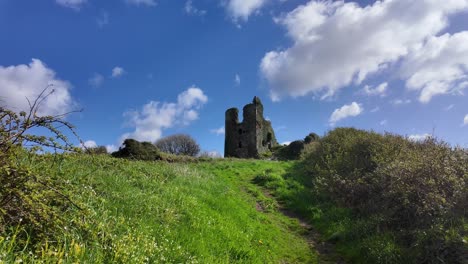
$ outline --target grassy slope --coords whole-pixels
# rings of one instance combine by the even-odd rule
[[[0,261],[10,262],[21,259],[25,262],[41,259],[52,264],[60,260],[70,263],[75,261],[90,263],[114,262],[121,263],[167,262],[178,263],[316,263],[316,257],[300,234],[301,230],[297,223],[274,211],[275,201],[263,196],[260,188],[250,183],[253,178],[266,172],[282,173],[292,164],[260,161],[221,161],[192,164],[175,164],[128,161],[102,156],[82,156],[67,156],[58,166],[51,166],[51,161],[34,162],[35,170],[52,175],[64,183],[64,191],[83,211],[71,208],[63,214],[70,224],[62,227],[63,233],[58,242],[48,242],[37,248],[27,247],[19,254],[9,247],[14,244],[14,236],[0,237]]]

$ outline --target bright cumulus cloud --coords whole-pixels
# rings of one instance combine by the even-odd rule
[[[187,125],[199,118],[198,117],[198,111],[208,100],[208,98],[199,87],[192,86],[185,91],[179,94],[177,98],[177,102],[170,103],[164,102],[151,101],[143,106],[141,110],[132,111],[128,111],[124,113],[127,125],[135,129],[133,130],[135,131],[122,135],[121,140],[128,138],[132,138],[141,141],[146,141],[153,142],[160,138],[161,138],[163,130],[173,127],[176,125]]]
[[[260,71],[269,84],[271,98],[276,101],[286,96],[303,96],[310,93],[318,94],[323,98],[334,95],[338,90],[351,84],[359,84],[370,75],[385,70],[395,70],[395,67],[401,67],[399,76],[405,81],[408,89],[419,93],[419,101],[428,102],[434,95],[452,93],[467,87],[462,81],[467,79],[468,47],[467,32],[438,36],[448,25],[450,15],[468,10],[468,0],[449,0],[445,1],[383,0],[362,8],[356,2],[333,1],[311,1],[276,19],[277,23],[284,26],[293,43],[289,48],[267,52],[260,63]]]
[[[465,124],[463,125],[468,125],[468,114],[466,115],[465,115],[463,123]]]
[[[404,60],[402,70],[402,75],[407,78],[406,85],[408,89],[420,92],[419,101],[426,103],[430,101],[432,97],[441,94],[452,94],[461,93],[462,90],[468,87],[468,31],[464,31],[453,35],[447,34],[437,37],[432,37],[422,46],[418,47]]]
[[[363,109],[361,105],[355,102],[352,102],[352,103],[348,105],[344,105],[340,108],[334,110],[334,111],[330,117],[329,122],[332,126],[336,124],[336,122],[349,117],[354,117],[360,115],[363,111]]]
[[[269,1],[267,0],[229,0],[226,5],[227,10],[230,16],[236,21],[240,19],[240,20],[247,21],[249,16],[253,13],[257,11],[262,7]]]
[[[22,111],[27,111],[30,109],[28,100],[33,101],[48,87],[45,93],[54,92],[46,97],[39,106],[37,115],[56,115],[63,114],[70,111],[74,104],[70,93],[71,85],[69,82],[57,78],[55,71],[49,68],[40,59],[33,59],[28,65],[23,64],[4,67],[0,65],[0,103],[5,106],[17,112]]]

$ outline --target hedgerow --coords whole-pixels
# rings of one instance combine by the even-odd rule
[[[420,142],[411,141],[404,137],[390,134],[382,134],[349,128],[338,128],[328,133],[320,142],[318,148],[306,157],[303,163],[313,177],[313,182],[317,193],[324,194],[337,204],[352,209],[359,217],[368,219],[368,228],[375,233],[384,234],[388,232],[393,235],[403,250],[397,253],[401,258],[423,263],[465,263],[468,255],[466,240],[467,233],[466,222],[467,218],[468,168],[468,153],[466,149],[453,148],[446,143],[432,137]],[[377,261],[372,251],[364,250],[363,255],[367,254],[371,261]]]

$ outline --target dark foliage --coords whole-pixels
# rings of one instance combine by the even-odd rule
[[[292,159],[297,159],[299,158],[301,153],[304,148],[305,144],[304,141],[300,140],[297,140],[292,142],[285,148],[287,153],[285,154]]]
[[[155,145],[160,151],[171,154],[178,155],[196,156],[200,152],[200,148],[196,141],[190,136],[185,134],[175,134],[177,135],[172,135],[161,139],[155,142]]]
[[[305,144],[310,144],[310,143],[318,141],[321,138],[315,133],[311,133],[305,137],[304,140]]]
[[[108,154],[107,150],[105,146],[97,146],[99,147],[87,148],[85,149],[85,153],[94,155],[103,154]]]
[[[139,160],[150,160],[148,161],[157,160],[162,160],[161,155],[157,147],[149,142],[140,142],[136,140],[132,139],[127,139],[123,142],[123,146],[117,151],[112,153],[112,156],[119,158],[125,158]]]
[[[318,192],[325,193],[338,204],[351,208],[359,215],[368,219],[374,219],[377,229],[395,234],[402,247],[412,249],[404,254],[414,256],[413,260],[428,263],[432,262],[459,263],[466,261],[467,248],[463,241],[466,231],[463,224],[467,218],[468,164],[468,152],[464,149],[452,148],[445,143],[432,138],[419,142],[410,141],[403,137],[389,134],[384,135],[350,128],[339,128],[330,132],[321,140],[318,149],[310,154],[304,162],[313,176],[313,180]]]
[[[279,146],[272,149],[273,154],[274,158],[281,160],[296,160],[300,158],[306,144],[301,140],[297,140],[292,142],[288,145],[286,146]]]

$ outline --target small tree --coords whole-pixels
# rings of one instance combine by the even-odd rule
[[[190,136],[186,134],[175,134],[177,135],[172,135],[161,139],[155,142],[156,147],[163,152],[177,155],[181,155],[196,156],[200,152],[200,148],[196,141]]]

